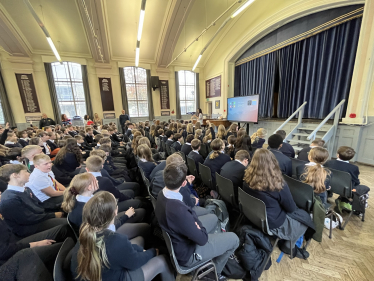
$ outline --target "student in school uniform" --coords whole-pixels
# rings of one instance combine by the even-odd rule
[[[231,159],[234,159],[235,157],[235,145],[237,140],[236,136],[232,134],[232,135],[229,136],[227,140],[228,144],[225,148],[225,153],[230,156]]]
[[[320,139],[315,139],[317,140],[312,141],[311,145],[309,147],[303,148],[303,149],[299,151],[297,159],[304,161],[309,162],[308,157],[308,155],[312,148],[317,147],[323,147],[325,143],[326,142]]]
[[[275,133],[281,136],[283,140],[283,144],[282,145],[279,149],[283,154],[291,158],[294,158],[295,156],[295,152],[293,147],[289,143],[284,141],[284,140],[286,137],[286,132],[283,130],[279,130]]]
[[[195,165],[196,165],[197,172],[199,172],[199,163],[203,164],[204,162],[204,158],[200,155],[199,151],[201,147],[201,141],[198,139],[193,139],[191,142],[191,146],[192,150],[187,156],[191,158],[195,161]]]
[[[248,152],[244,150],[239,150],[235,155],[235,161],[230,161],[223,165],[220,171],[220,175],[232,181],[234,189],[235,197],[237,200],[238,198],[238,187],[242,188],[243,184],[243,179],[245,172],[246,169],[250,161],[250,156]]]
[[[74,279],[95,280],[119,280],[128,281],[135,280],[152,281],[158,274],[162,280],[167,281],[175,280],[174,273],[168,259],[164,256],[159,256],[158,249],[143,249],[145,238],[138,236],[132,244],[126,235],[116,232],[114,222],[118,212],[115,199],[109,192],[99,192],[85,204],[82,215],[83,221],[80,233],[79,241],[72,250],[71,271]]]
[[[24,147],[28,145],[29,141],[28,135],[27,131],[22,131],[18,132],[18,143],[21,144],[22,147]]]
[[[46,143],[49,147],[51,151],[51,153],[56,149],[58,148],[56,134],[55,132],[48,132],[49,139],[46,142]]]
[[[62,148],[59,151],[55,158],[54,163],[58,169],[68,174],[73,177],[74,175],[78,174],[83,160],[82,152],[77,143],[77,140],[74,138],[70,138],[66,140],[66,145]]]
[[[55,179],[55,175],[52,171],[52,163],[48,155],[42,154],[37,154],[33,159],[33,163],[35,167],[33,171],[30,176],[29,181],[26,185],[26,187],[29,187],[40,202],[41,206],[46,209],[59,210],[63,199],[63,192],[65,189],[65,187]]]
[[[259,128],[254,134],[253,133],[251,137],[252,147],[253,149],[262,148],[264,143],[265,143],[265,138],[267,134],[267,130],[263,128]]]
[[[42,150],[43,148],[43,153],[47,155],[50,155],[52,151],[51,147],[49,146],[47,142],[50,138],[48,134],[48,133],[43,131],[38,134],[37,135],[38,139],[39,137],[41,141]]]
[[[232,123],[234,124],[231,124],[228,130],[227,134],[227,138],[232,135],[236,137],[237,137],[237,135],[238,125],[236,123]]]
[[[337,170],[346,172],[351,175],[352,183],[352,189],[356,190],[355,192],[360,196],[369,192],[370,188],[364,185],[360,185],[359,174],[360,174],[358,166],[354,165],[348,162],[355,156],[355,152],[353,148],[346,146],[342,146],[338,148],[337,155],[337,160],[333,159],[326,162],[325,165],[327,168],[331,168]]]
[[[46,213],[44,209],[36,203],[29,193],[25,192],[25,185],[29,180],[30,175],[24,165],[20,164],[6,164],[0,168],[0,175],[8,184],[7,188],[1,196],[0,212],[2,215],[5,221],[14,234],[20,237],[26,237],[52,228],[56,226],[66,224],[66,220],[62,218],[63,214],[62,212]]]
[[[91,127],[88,127],[85,129],[86,133],[85,138],[85,142],[89,145],[93,147],[96,146],[96,143],[95,143],[93,131]]]
[[[173,139],[174,143],[170,146],[172,147],[177,151],[181,151],[182,146],[181,143],[183,139],[183,136],[181,134],[177,133],[175,135],[174,133]]]
[[[290,158],[283,154],[280,150],[280,149],[284,143],[283,144],[283,140],[281,136],[277,134],[272,134],[268,139],[269,150],[273,153],[277,160],[282,173],[290,177],[292,177],[292,162]]]
[[[154,161],[151,150],[147,145],[143,144],[137,147],[137,154],[139,158],[138,166],[143,170],[145,176],[149,181],[150,179],[150,175],[153,170],[159,163]]]
[[[13,133],[7,133],[11,136],[8,136],[5,142],[4,146],[8,147],[9,148],[18,147],[22,148],[22,146],[18,141],[18,140],[17,136]]]
[[[194,136],[192,135],[188,135],[186,139],[185,145],[184,143],[181,149],[182,152],[187,156],[192,151],[191,142],[194,138]]]

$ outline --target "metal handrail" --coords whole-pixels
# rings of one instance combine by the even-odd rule
[[[303,109],[303,107],[308,103],[305,101],[289,118],[277,129],[276,128],[276,132],[275,130],[274,133],[275,135],[277,131],[282,129],[297,113]],[[298,124],[301,123],[302,119],[302,114],[300,114],[298,120]]]
[[[335,114],[338,109],[340,114],[340,109],[343,104],[344,104],[345,100],[344,98],[326,117],[314,130],[307,138],[307,140],[311,140],[313,137],[314,135],[314,138],[316,134],[319,130],[330,118],[333,114]],[[339,117],[340,116],[335,116],[334,125],[337,125]]]

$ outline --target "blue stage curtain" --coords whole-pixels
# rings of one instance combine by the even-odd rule
[[[304,118],[324,119],[329,113],[341,100],[346,99],[345,107],[340,117],[345,114],[354,66],[362,18],[360,17],[344,23],[296,43],[283,48],[277,51],[279,62],[279,87],[278,118],[288,118],[304,101],[308,102],[305,108],[304,114]]]
[[[260,98],[259,103],[259,117],[264,118],[271,117],[273,113],[273,96],[274,90],[273,90],[275,78],[276,59],[277,53],[273,52],[243,64],[235,67],[235,75],[234,96],[240,96],[259,95]]]

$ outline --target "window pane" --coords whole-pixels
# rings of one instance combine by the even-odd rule
[[[179,71],[178,74],[179,81],[179,85],[185,85],[185,76],[184,72],[186,71]]]
[[[195,104],[194,102],[188,101],[186,103],[186,112],[194,112],[196,111]]]
[[[187,107],[186,109],[186,104],[183,100],[180,104],[181,111],[181,115],[185,115],[187,111],[186,112]]]
[[[73,101],[73,96],[71,86],[71,84],[67,82],[56,82],[55,85],[56,85],[56,89],[57,95],[59,102],[66,101]]]
[[[143,116],[147,116],[149,115],[148,108],[148,102],[146,101],[141,101],[139,102],[138,103],[139,117]]]
[[[130,116],[135,117],[139,116],[138,115],[137,102],[135,101],[136,102],[130,101],[128,101],[129,112]]]
[[[54,63],[56,64],[52,64],[53,73],[55,80],[62,80],[66,81],[69,80],[69,76],[67,70],[66,64]]]
[[[125,67],[124,70],[126,84],[129,83],[135,83],[134,68],[132,67]]]
[[[82,78],[81,65],[76,63],[68,63],[69,68],[70,70],[71,80],[74,81],[82,81]]]
[[[0,124],[5,124],[5,120],[3,111],[2,106],[0,103]]]
[[[137,85],[137,96],[138,100],[147,100],[147,89],[146,85]]]
[[[147,83],[146,76],[146,70],[141,68],[135,68],[136,78],[136,83]]]
[[[185,86],[180,86],[179,89],[180,101],[182,101],[186,99],[186,90]]]
[[[87,114],[86,106],[85,102],[76,102],[76,111],[78,116],[83,116]]]
[[[61,113],[62,114],[66,114],[68,118],[70,118],[74,116],[76,116],[75,105],[74,107],[74,102],[59,102]]]
[[[186,79],[186,85],[194,85],[195,83],[195,73],[190,71],[185,71]]]
[[[193,100],[194,102],[195,98],[195,87],[193,86],[186,86],[186,100]]]
[[[136,91],[135,84],[127,84],[126,82],[126,88],[128,100],[136,100]]]
[[[85,99],[84,92],[83,83],[74,83],[73,85],[74,97],[76,101],[84,101]]]

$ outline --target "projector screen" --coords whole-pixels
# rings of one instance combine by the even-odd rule
[[[244,122],[258,122],[258,115],[259,95],[253,95],[251,96],[246,96],[240,97],[228,98],[227,102],[227,106],[228,110],[227,120],[231,121]]]

